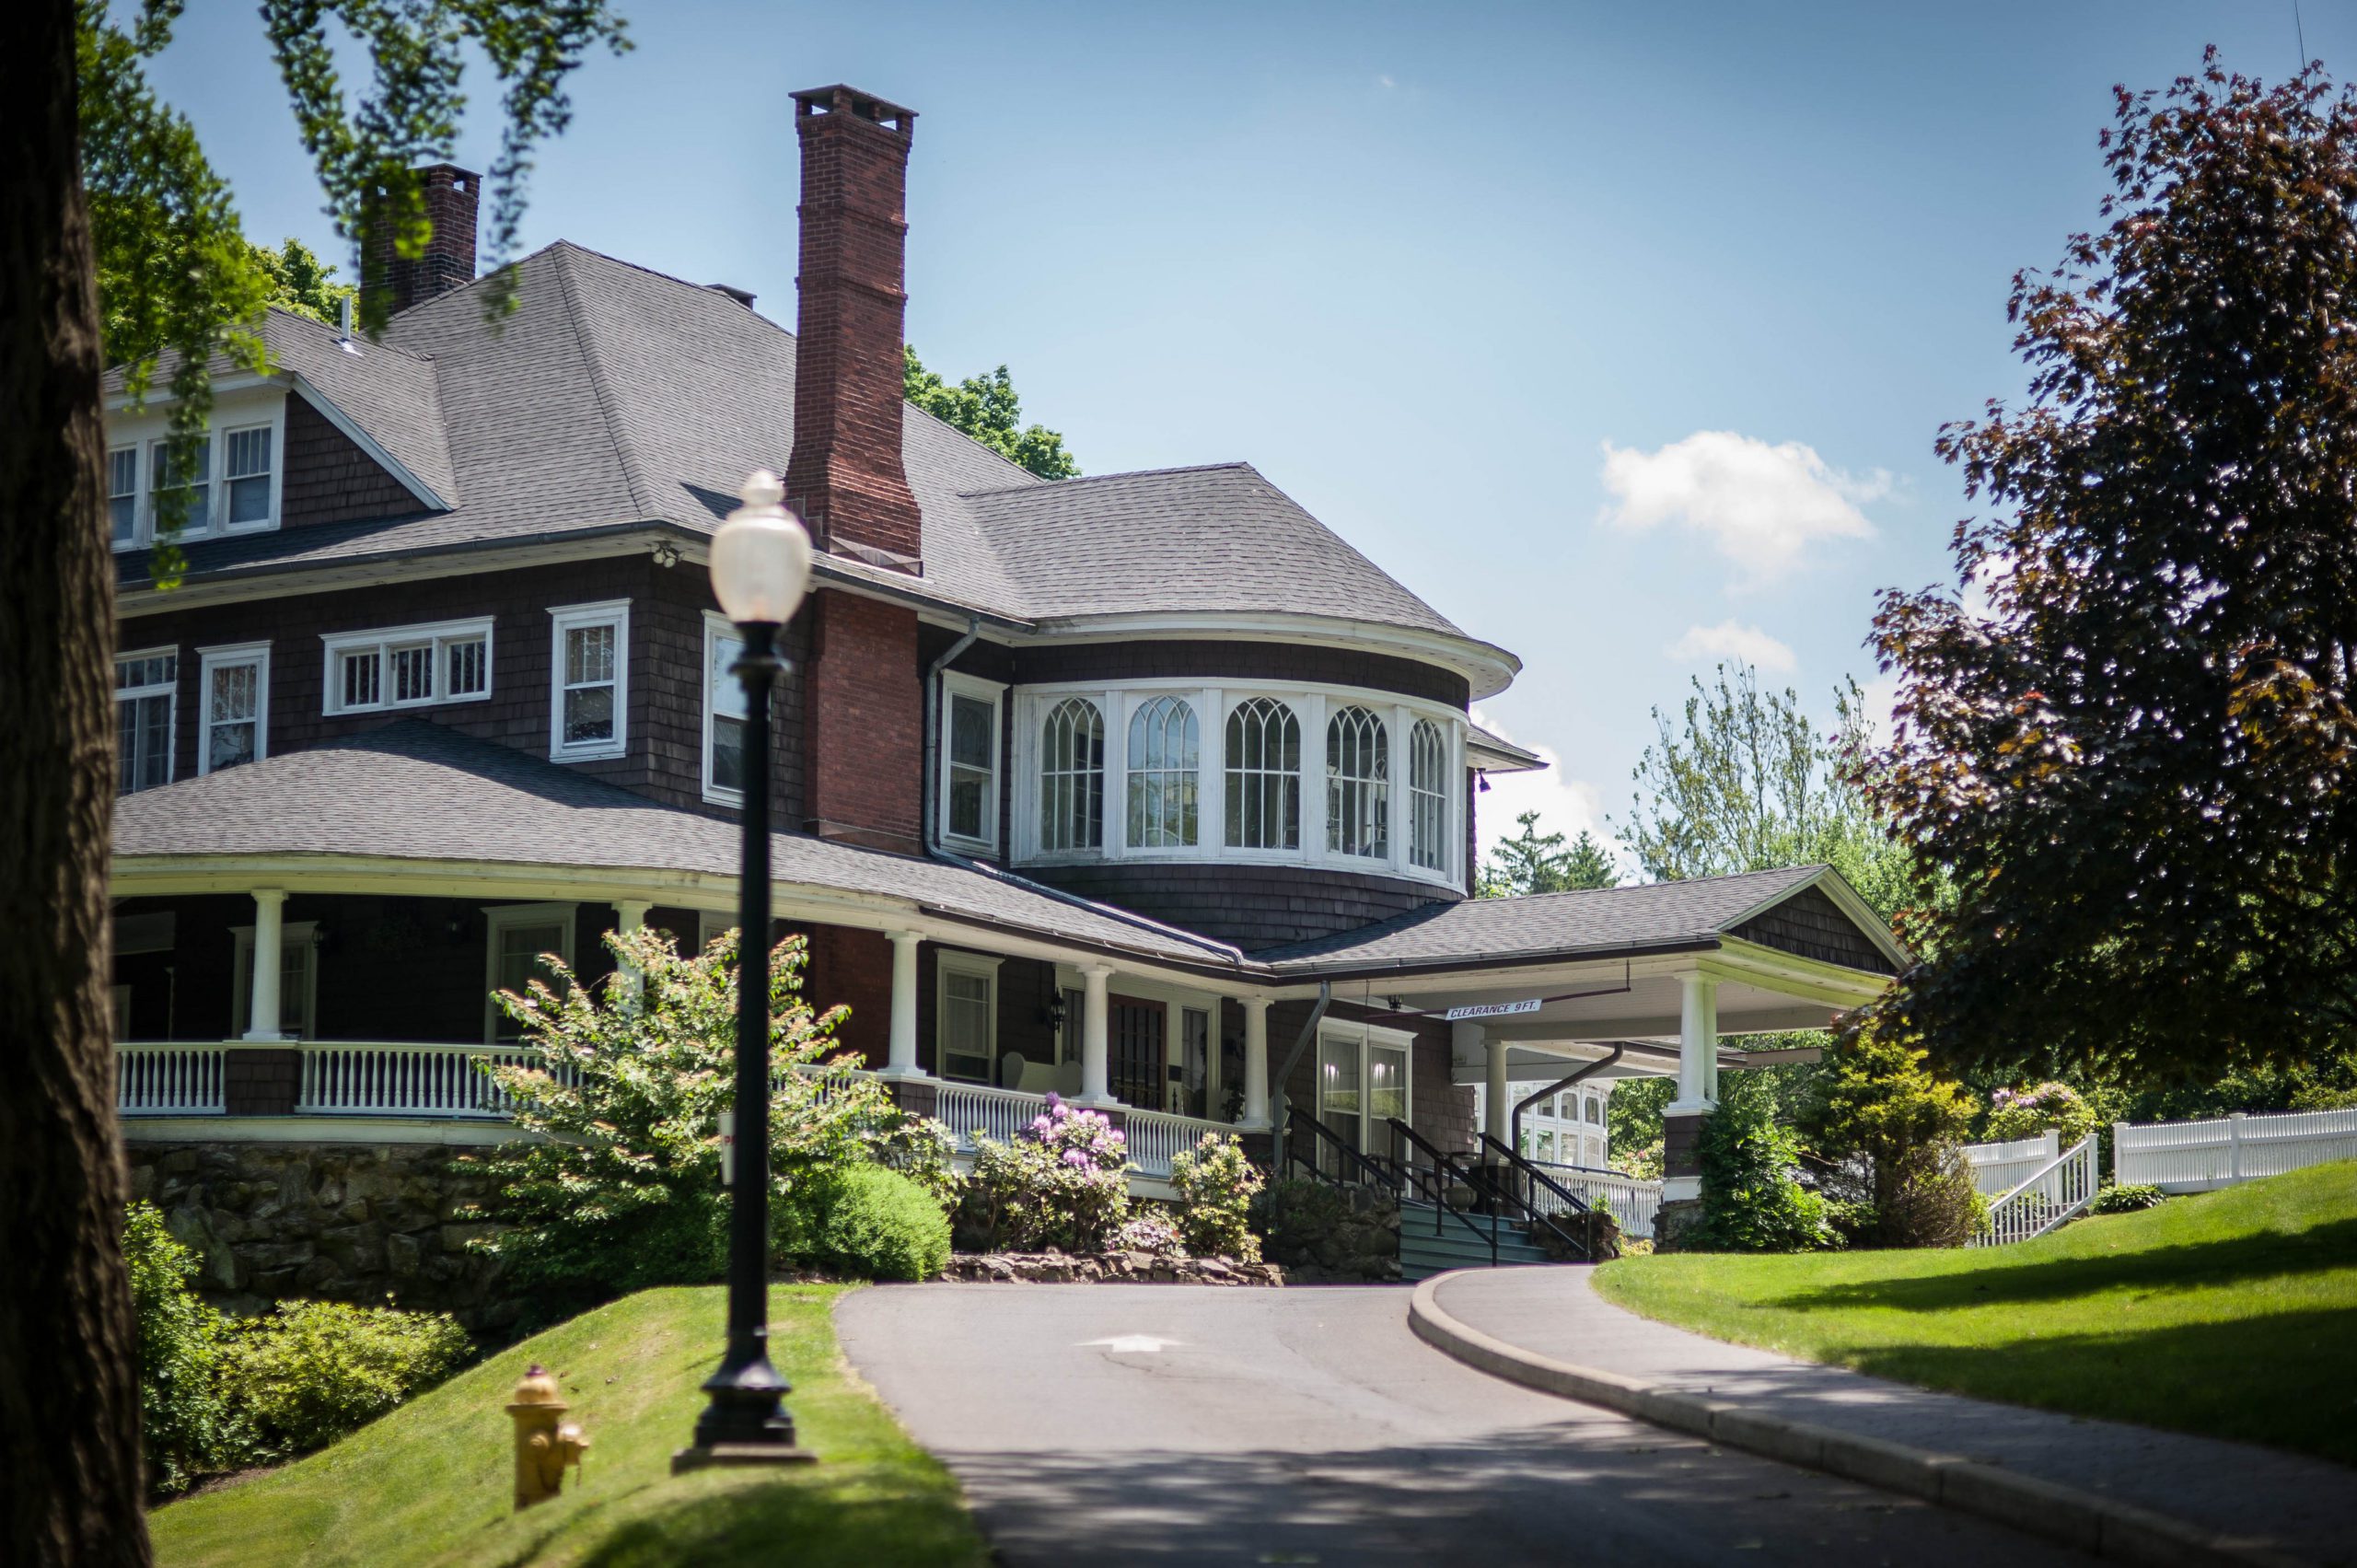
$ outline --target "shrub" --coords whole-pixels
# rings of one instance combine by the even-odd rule
[[[2161,1206],[2166,1197],[2157,1186],[2140,1184],[2111,1184],[2099,1189],[2090,1205],[2090,1214],[2100,1214],[2137,1212]]]
[[[1264,1186],[1263,1175],[1248,1158],[1238,1138],[1207,1132],[1193,1150],[1180,1152],[1172,1160],[1171,1184],[1181,1202],[1178,1224],[1186,1248],[1196,1256],[1221,1257],[1251,1263],[1260,1260],[1260,1244],[1248,1225],[1251,1200]]]
[[[977,1135],[974,1165],[965,1185],[964,1226],[981,1247],[991,1249],[1031,1250],[1053,1248],[1078,1255],[1106,1251],[1129,1215],[1125,1136],[1098,1113],[1073,1108],[1051,1093],[1045,1110],[1012,1140],[1004,1143]]]
[[[1887,1247],[1961,1246],[1970,1237],[1979,1211],[1972,1173],[1960,1147],[1974,1109],[1961,1086],[1933,1074],[1925,1066],[1926,1053],[1873,1030],[1859,1030],[1834,1040],[1813,1098],[1802,1114],[1803,1126],[1827,1167],[1823,1186],[1839,1205],[1831,1216],[1838,1229],[1855,1242]]]
[[[442,1380],[471,1356],[473,1346],[463,1330],[447,1315],[363,1307],[337,1302],[307,1301],[284,1304],[272,1313],[229,1324],[221,1342],[221,1388],[251,1428],[255,1456],[277,1458],[326,1445],[388,1412],[406,1399]]]
[[[162,1214],[152,1205],[139,1202],[126,1211],[123,1244],[134,1303],[142,1430],[151,1491],[167,1495],[185,1489],[197,1475],[232,1464],[243,1446],[242,1433],[215,1384],[222,1319],[188,1287],[199,1268],[192,1253],[168,1234]]]
[[[1992,1093],[1984,1130],[1988,1141],[2005,1142],[2032,1138],[2050,1129],[2057,1132],[2060,1148],[2066,1151],[2102,1128],[2102,1120],[2077,1091],[2064,1084],[2049,1081],[2024,1090],[1999,1088]]]
[[[1751,1252],[1794,1252],[1839,1245],[1824,1199],[1797,1181],[1798,1138],[1774,1121],[1772,1103],[1763,1095],[1737,1093],[1729,1095],[1704,1122],[1699,1150],[1703,1211],[1687,1243],[1699,1249]]]
[[[725,933],[694,958],[680,958],[668,935],[644,929],[605,936],[609,948],[639,982],[587,986],[553,958],[543,958],[556,980],[495,997],[502,1009],[521,1024],[537,1064],[487,1070],[514,1100],[517,1124],[542,1137],[509,1143],[468,1161],[485,1169],[495,1193],[482,1216],[511,1228],[477,1245],[508,1260],[514,1280],[566,1296],[599,1298],[655,1284],[705,1283],[726,1273],[727,1200],[721,1182],[717,1115],[733,1105],[737,933]],[[881,1084],[851,1076],[849,1060],[829,1061],[842,1007],[815,1014],[800,998],[806,941],[795,935],[772,953],[772,1051],[776,1071],[769,1117],[772,1205],[784,1206],[798,1181],[878,1162],[945,1198],[954,1186],[946,1138],[894,1106]]]
[[[782,1251],[795,1260],[851,1277],[910,1281],[934,1278],[943,1271],[950,1252],[950,1225],[940,1202],[912,1178],[879,1164],[852,1166],[806,1179],[777,1211]]]
[[[1111,1250],[1142,1251],[1157,1257],[1178,1258],[1188,1255],[1178,1227],[1167,1212],[1156,1207],[1136,1214],[1119,1228]]]

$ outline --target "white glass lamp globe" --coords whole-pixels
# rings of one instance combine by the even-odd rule
[[[807,534],[798,518],[784,505],[784,484],[777,475],[765,470],[753,472],[741,490],[744,505],[730,514],[714,537],[710,553],[710,576],[723,612],[736,623],[784,625],[792,616],[806,594],[811,571],[812,547]]]

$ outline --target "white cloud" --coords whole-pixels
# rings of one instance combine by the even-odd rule
[[[1899,678],[1895,675],[1879,675],[1861,685],[1861,709],[1877,738],[1887,742],[1892,736],[1894,725],[1894,711],[1899,690]]]
[[[1574,841],[1584,830],[1592,833],[1619,859],[1625,859],[1606,827],[1602,793],[1595,784],[1568,776],[1553,749],[1527,741],[1516,741],[1546,761],[1546,768],[1531,772],[1487,774],[1490,790],[1476,795],[1476,819],[1481,858],[1486,861],[1498,841],[1518,835],[1518,815],[1531,810],[1538,813],[1541,834],[1558,832]],[[1494,719],[1476,708],[1470,716],[1486,729],[1512,739]]]
[[[1730,660],[1750,665],[1767,673],[1790,674],[1797,668],[1797,658],[1792,648],[1758,627],[1741,624],[1732,619],[1713,626],[1691,626],[1666,650],[1670,658],[1695,664]]]
[[[1603,483],[1615,501],[1601,513],[1604,522],[1638,532],[1669,522],[1707,537],[1727,561],[1757,577],[1775,577],[1795,565],[1805,548],[1822,540],[1871,539],[1875,529],[1858,506],[1891,494],[1893,479],[1883,470],[1856,477],[1829,467],[1812,447],[1795,441],[1775,445],[1730,432],[1701,431],[1650,453],[1604,443]]]
[[[1396,87],[1396,81],[1392,76],[1387,74],[1378,75],[1376,79],[1376,83],[1380,88],[1390,89]]]

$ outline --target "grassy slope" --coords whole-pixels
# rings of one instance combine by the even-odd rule
[[[166,1506],[150,1516],[161,1568],[405,1568],[593,1564],[602,1568],[691,1563],[708,1568],[786,1560],[801,1564],[982,1564],[986,1552],[946,1470],[910,1441],[840,1358],[828,1313],[841,1287],[780,1286],[772,1293],[772,1357],[796,1387],[788,1403],[820,1465],[783,1471],[709,1471],[673,1480],[668,1459],[688,1439],[722,1341],[723,1296],[718,1289],[650,1291],[608,1306],[506,1351],[332,1447],[263,1478]],[[553,1369],[593,1446],[562,1498],[519,1516],[511,1512],[511,1425],[502,1407],[524,1366],[536,1359]]]
[[[2343,1162],[2167,1203],[2154,1211],[2078,1221],[2048,1237],[2009,1248],[1761,1257],[1689,1254],[1625,1260],[1597,1271],[1596,1288],[1622,1307],[1715,1336],[1913,1383],[2023,1404],[2275,1445],[2357,1464],[2357,1163]]]

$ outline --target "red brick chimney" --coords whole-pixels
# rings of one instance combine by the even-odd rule
[[[792,450],[785,474],[787,495],[823,549],[911,573],[922,572],[922,523],[901,461],[906,168],[915,114],[841,85],[794,93],[802,159],[798,337]]]
[[[412,261],[397,256],[390,226],[377,221],[367,224],[362,258],[363,295],[386,297],[388,311],[394,314],[470,283],[475,278],[480,175],[444,162],[412,171],[421,183],[424,212],[433,228],[424,254]]]

